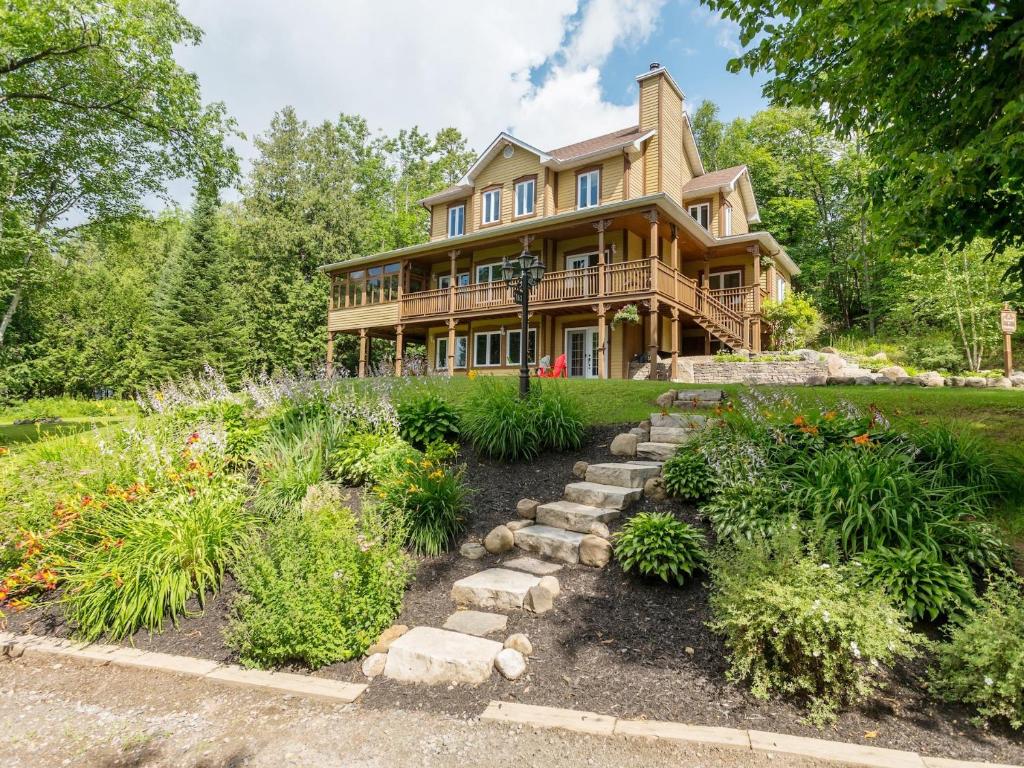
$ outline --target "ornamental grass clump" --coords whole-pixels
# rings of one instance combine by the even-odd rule
[[[683,586],[703,566],[706,560],[703,535],[699,530],[667,513],[639,513],[628,520],[613,538],[615,556],[624,572],[636,572],[645,577],[656,577],[667,583]]]
[[[935,664],[931,672],[932,688],[945,700],[968,705],[977,712],[976,723],[1005,719],[1013,729],[1024,729],[1024,584],[1016,576],[993,579],[977,604],[968,608],[947,627],[945,640],[938,645]]]
[[[821,727],[834,721],[841,708],[864,701],[876,689],[881,668],[913,656],[917,642],[904,616],[880,589],[858,584],[846,566],[838,565],[803,549],[798,532],[791,531],[769,542],[760,542],[724,549],[711,562],[713,621],[708,625],[724,638],[729,654],[729,679],[748,684],[754,696],[766,700],[774,696],[792,697],[805,708],[809,722]]]
[[[300,505],[289,510],[277,523],[269,528],[264,539],[254,536],[233,568],[239,589],[226,639],[246,666],[268,668],[298,662],[313,669],[361,656],[398,614],[411,573],[410,564],[402,551],[403,529],[365,509],[358,521],[341,503],[336,489],[314,485]]]

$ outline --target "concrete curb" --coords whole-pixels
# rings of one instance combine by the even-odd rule
[[[967,761],[923,756],[916,753],[857,744],[758,731],[643,720],[626,720],[590,712],[506,702],[491,701],[480,717],[483,721],[520,724],[538,728],[552,728],[591,734],[645,738],[734,749],[749,749],[761,752],[791,755],[849,765],[867,766],[871,768],[1021,768],[1010,765]]]
[[[139,668],[206,679],[221,684],[278,691],[286,694],[347,704],[355,701],[368,685],[331,680],[304,675],[246,669],[233,665],[226,665],[210,660],[140,650],[136,648],[75,642],[71,640],[0,632],[0,654],[15,659],[20,657],[38,655],[61,656],[85,663]]]

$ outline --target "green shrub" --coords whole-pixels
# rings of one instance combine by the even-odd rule
[[[421,453],[405,442],[391,433],[354,433],[347,436],[341,447],[337,450],[332,458],[332,470],[336,477],[343,482],[356,486],[367,484],[374,485],[401,469],[407,459],[418,459]]]
[[[418,553],[434,556],[446,551],[464,529],[468,493],[463,483],[463,469],[454,470],[428,456],[421,459],[406,458],[400,468],[380,481],[376,490],[382,509],[395,518],[403,520],[410,546]]]
[[[268,518],[273,520],[300,502],[309,486],[318,483],[325,478],[328,465],[327,457],[328,445],[320,429],[313,428],[285,436],[273,434],[261,447],[256,457],[260,478],[260,482],[254,502],[255,509]]]
[[[911,434],[910,440],[920,450],[916,460],[938,473],[947,485],[958,486],[969,492],[992,498],[1013,499],[1021,497],[1024,486],[1019,468],[991,450],[982,438],[962,430],[955,430],[943,424],[927,427],[920,427]]]
[[[667,493],[673,497],[690,501],[697,501],[707,498],[715,488],[715,481],[705,456],[696,450],[679,450],[663,465],[662,474]]]
[[[234,567],[239,589],[226,638],[246,666],[269,667],[298,662],[315,669],[331,663],[359,657],[398,614],[411,571],[401,548],[403,532],[388,529],[366,509],[358,524],[351,512],[341,506],[336,492],[315,486],[300,507],[293,508],[268,530],[265,541],[254,538]]]
[[[932,687],[944,700],[966,704],[974,708],[979,722],[1005,718],[1015,730],[1024,728],[1024,600],[1019,579],[1000,579],[991,582],[976,606],[969,608],[948,627],[946,640],[937,647],[936,663],[931,673]]]
[[[766,300],[762,306],[762,319],[765,324],[771,338],[772,349],[776,350],[806,346],[818,336],[824,325],[822,315],[807,296],[791,292],[783,301]]]
[[[502,461],[531,460],[539,454],[542,439],[538,427],[533,399],[521,399],[514,382],[488,377],[476,380],[465,401],[462,420],[464,431],[478,452],[483,456]]]
[[[700,507],[701,513],[711,524],[718,540],[724,542],[754,541],[772,536],[781,523],[788,522],[788,518],[775,507],[774,485],[768,479],[760,481],[740,480],[720,487],[712,498]]]
[[[905,620],[880,589],[857,585],[846,566],[837,566],[802,552],[795,536],[776,536],[771,545],[761,542],[724,550],[712,559],[712,630],[724,636],[730,658],[729,679],[748,683],[754,696],[765,700],[774,695],[791,696],[806,706],[809,721],[820,726],[834,721],[839,708],[862,701],[876,688],[876,665],[886,665],[913,654],[915,639]]]
[[[125,638],[141,628],[160,631],[166,619],[176,620],[191,597],[204,601],[207,592],[218,589],[226,564],[240,553],[251,517],[245,510],[245,484],[239,476],[217,472],[209,479],[205,469],[197,468],[170,484],[152,491],[138,485],[125,489],[110,488],[103,498],[93,502],[60,557],[58,571],[66,586],[63,598],[66,615],[79,635],[90,642],[105,634],[112,639]]]
[[[903,607],[910,619],[935,621],[941,616],[949,615],[972,602],[975,596],[971,578],[963,568],[943,562],[934,551],[910,548],[880,548],[863,552],[859,559],[862,568],[860,579],[862,583],[883,589],[896,605]]]
[[[439,441],[447,441],[459,435],[459,421],[457,413],[445,400],[436,394],[428,392],[398,404],[397,410],[400,426],[400,436],[414,446],[421,449],[432,443]]]
[[[904,354],[907,362],[916,368],[923,370],[931,370],[955,372],[962,372],[966,367],[966,359],[963,351],[956,346],[951,338],[947,336],[923,336],[919,334],[912,334],[907,342]]]
[[[577,450],[582,446],[585,432],[582,412],[578,399],[573,396],[563,384],[554,381],[534,383],[531,393],[532,411],[537,423],[536,429],[540,440],[540,449],[551,449],[557,451]]]
[[[613,539],[615,555],[624,572],[636,571],[644,576],[655,576],[668,583],[682,585],[705,563],[704,536],[699,530],[667,513],[639,513],[628,520]]]

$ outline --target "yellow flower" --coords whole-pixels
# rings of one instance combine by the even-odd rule
[[[410,484],[408,488],[408,492],[411,493],[416,493],[420,491],[421,490],[418,486],[414,484]]]
[[[420,465],[423,469],[427,469],[431,468],[432,464],[431,463],[428,459],[425,459],[420,462]]]
[[[434,472],[430,473],[429,478],[433,480],[438,480],[444,478],[444,472],[440,470],[435,470]]]
[[[467,373],[467,377],[471,380],[475,379],[476,378],[478,374],[476,370],[471,370]]]

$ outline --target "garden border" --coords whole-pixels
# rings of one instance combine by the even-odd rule
[[[62,656],[93,664],[143,668],[169,673],[201,678],[228,685],[274,690],[293,695],[348,704],[353,703],[367,688],[366,684],[350,683],[296,674],[245,669],[235,665],[226,665],[211,660],[147,651],[129,647],[93,644],[62,639],[0,632],[0,655],[16,659],[24,655],[43,654]]]
[[[660,739],[671,742],[702,744],[706,746],[790,755],[872,768],[1021,768],[1013,765],[961,760],[926,756],[916,753],[858,744],[752,730],[691,725],[664,721],[630,720],[584,711],[500,701],[491,701],[480,717],[482,721],[523,725],[539,728],[558,729],[590,734]]]

